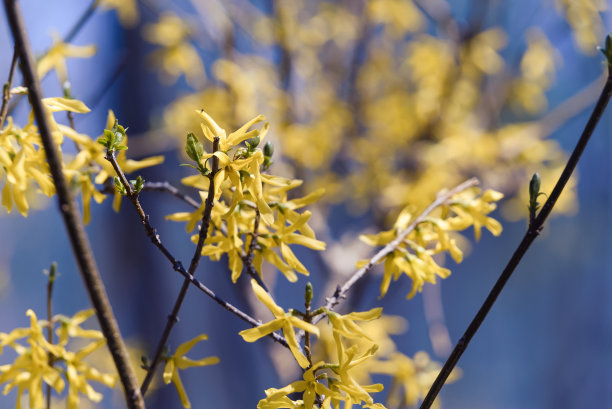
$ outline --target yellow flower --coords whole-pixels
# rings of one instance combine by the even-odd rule
[[[319,329],[315,326],[302,320],[297,317],[285,312],[282,308],[277,305],[272,298],[255,280],[251,280],[251,285],[256,296],[274,315],[275,319],[269,322],[250,329],[244,330],[239,333],[246,342],[253,342],[273,332],[282,328],[284,336],[294,357],[302,368],[307,368],[310,364],[308,360],[300,350],[295,336],[294,327],[302,329],[319,336]]]
[[[185,369],[191,367],[204,366],[217,364],[219,362],[219,358],[215,356],[209,357],[194,361],[184,356],[197,343],[208,338],[206,334],[202,334],[180,345],[172,356],[167,359],[163,374],[163,379],[166,384],[172,382],[175,386],[180,398],[182,406],[186,408],[192,407],[190,403],[179,375],[179,370]]]
[[[344,393],[342,399],[349,408],[351,404],[360,404],[364,402],[368,405],[374,405],[373,398],[368,394],[371,392],[378,392],[383,390],[383,384],[363,385],[359,384],[350,373],[353,368],[374,356],[378,349],[378,345],[373,345],[364,353],[357,357],[359,347],[354,345],[347,349],[344,346],[340,337],[340,333],[334,330],[333,336],[336,343],[338,359],[339,363],[337,367],[332,367],[332,369],[341,379],[333,381],[330,378],[330,388]],[[337,402],[332,398],[333,407],[339,407]]]
[[[440,364],[431,360],[426,352],[420,351],[411,358],[400,353],[396,352],[390,355],[387,360],[374,362],[369,370],[373,373],[378,373],[391,375],[393,384],[397,387],[391,388],[391,392],[387,400],[390,407],[406,406],[413,406],[425,397],[438,374],[441,368]],[[453,382],[459,378],[460,374],[460,370],[456,369],[450,374],[449,382]]]
[[[83,46],[76,46],[62,42],[58,35],[56,33],[53,37],[53,44],[47,53],[38,61],[37,68],[39,78],[43,78],[47,73],[54,68],[61,84],[68,80],[66,61],[67,58],[88,58],[92,56],[96,53],[97,49],[95,45]]]
[[[329,310],[327,314],[334,330],[335,331],[347,338],[354,339],[358,339],[365,338],[369,340],[372,340],[354,321],[370,321],[379,318],[382,313],[382,308],[374,308],[369,311],[359,312],[353,312],[345,315],[341,315]]]
[[[195,48],[185,40],[190,36],[190,30],[186,22],[173,13],[165,12],[160,15],[160,19],[158,23],[147,25],[144,30],[143,35],[146,40],[153,43],[161,45],[162,48],[154,52],[151,56],[153,63],[161,66],[163,72],[167,73],[172,79],[176,80],[180,75],[185,74],[189,82],[195,85],[205,78],[205,72],[203,64]]]
[[[122,25],[130,27],[134,25],[138,22],[139,16],[138,11],[137,4],[136,0],[102,0],[101,3],[102,6],[108,9],[115,9],[117,12],[120,21]]]
[[[315,373],[325,362],[322,361],[317,363],[303,373],[303,380],[299,380],[292,383],[283,388],[279,389],[271,388],[265,391],[267,397],[259,402],[257,408],[262,409],[291,408],[296,408],[313,409],[315,400],[317,395],[341,398],[340,394],[329,389],[323,384],[319,382]],[[292,401],[286,396],[293,393],[303,393],[303,406],[297,404],[297,402]]]
[[[0,383],[6,383],[3,393],[6,394],[16,387],[18,392],[16,408],[21,409],[21,397],[27,390],[29,397],[29,406],[33,409],[43,409],[43,382],[51,386],[60,394],[64,388],[65,383],[57,369],[48,364],[48,351],[58,355],[60,349],[48,343],[43,335],[41,324],[32,310],[28,310],[26,314],[30,319],[30,328],[17,328],[8,334],[0,333],[0,347],[9,346],[13,348],[18,355],[13,363],[0,366]],[[19,344],[15,341],[27,337],[28,347]]]

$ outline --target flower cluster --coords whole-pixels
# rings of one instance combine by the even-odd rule
[[[489,189],[481,194],[479,188],[471,188],[454,196],[438,209],[439,216],[430,215],[422,220],[415,222],[409,208],[405,208],[400,214],[393,229],[376,234],[362,234],[359,239],[372,246],[384,246],[395,240],[407,229],[412,229],[395,249],[379,262],[384,262],[384,274],[380,288],[380,297],[386,294],[392,279],[396,282],[403,273],[411,278],[413,283],[411,292],[406,296],[410,298],[421,291],[425,282],[436,283],[436,277],[446,278],[451,271],[441,266],[433,259],[434,255],[447,251],[458,264],[464,257],[453,234],[472,226],[477,240],[480,239],[482,226],[496,236],[501,233],[502,227],[498,221],[488,216],[497,207],[495,203],[504,196],[500,193]],[[364,266],[369,260],[359,261],[358,266]]]
[[[262,116],[257,116],[229,135],[204,111],[197,111],[203,121],[201,125],[204,137],[212,142],[218,139],[219,151],[207,154],[193,135],[188,138],[187,153],[195,162],[200,173],[183,179],[183,183],[200,189],[202,205],[193,212],[179,212],[166,217],[171,220],[187,222],[187,231],[191,231],[202,217],[206,205],[205,200],[211,176],[214,182],[214,203],[208,235],[201,253],[217,261],[224,253],[228,256],[232,279],[234,283],[241,274],[247,254],[252,253],[254,268],[261,274],[263,260],[275,266],[292,282],[297,280],[296,272],[307,275],[308,271],[291,250],[290,244],[297,244],[316,250],[324,250],[325,243],[316,239],[314,232],[307,223],[312,213],[305,211],[300,214],[297,210],[313,203],[321,197],[323,190],[318,190],[300,198],[289,199],[289,191],[301,185],[301,181],[261,173],[263,168],[268,168],[274,149],[267,143],[263,149],[258,147],[268,131],[269,126],[266,122],[262,128],[249,130],[252,126],[266,119]],[[211,160],[213,156],[218,160],[219,168],[215,175],[210,174],[212,169]],[[193,235],[192,240],[197,241],[198,235]]]
[[[113,389],[116,385],[117,375],[101,373],[87,362],[86,357],[106,344],[106,342],[101,331],[84,329],[80,326],[95,312],[91,310],[78,311],[72,318],[60,315],[54,316],[51,323],[39,319],[31,309],[26,314],[30,319],[30,327],[15,329],[9,333],[0,333],[0,354],[5,347],[11,347],[17,355],[11,364],[0,365],[0,383],[6,384],[3,393],[6,394],[16,387],[18,395],[15,408],[21,409],[21,398],[27,391],[30,409],[43,409],[43,384],[49,385],[59,394],[68,386],[66,406],[69,409],[79,409],[80,393],[93,402],[99,402],[103,396],[94,390],[90,382],[95,381]],[[58,343],[51,343],[44,337],[43,330],[49,325],[57,329]],[[71,340],[76,338],[88,339],[92,341],[74,351],[70,349]]]
[[[306,369],[301,380],[296,381],[280,389],[272,388],[265,391],[267,397],[258,403],[258,409],[297,408],[311,409],[318,408],[339,408],[340,402],[344,402],[346,408],[354,404],[361,405],[366,408],[384,409],[383,405],[374,401],[370,393],[383,391],[383,385],[379,384],[366,385],[361,380],[359,367],[373,357],[380,348],[356,322],[376,320],[382,313],[381,307],[364,312],[355,312],[343,315],[330,311],[326,311],[333,336],[335,357],[313,363],[309,361],[299,352],[293,352],[301,366]],[[256,339],[268,333],[268,331],[260,332],[259,328],[272,328],[277,320],[240,333],[246,338],[251,334],[256,335]],[[290,317],[300,322],[299,327],[319,336],[319,329],[294,317]],[[253,286],[259,299],[267,304],[271,301],[263,301],[262,296],[271,297],[253,281]],[[347,347],[347,340],[364,340],[370,344],[364,349],[357,344]],[[299,392],[303,397],[299,400],[292,400],[288,395]],[[284,330],[285,335],[294,336],[293,328],[289,326],[289,333]]]
[[[7,118],[6,126],[0,130],[0,178],[6,179],[2,192],[2,205],[10,212],[14,205],[23,216],[27,216],[33,194],[39,191],[47,196],[55,195],[55,189],[46,160],[37,126],[33,124],[33,115],[23,128],[14,123],[12,117]],[[70,127],[56,122],[53,116],[54,112],[88,113],[90,108],[77,99],[59,98],[45,98],[43,101],[48,111],[48,118],[51,125],[54,141],[61,149],[66,138],[73,141],[77,148],[76,155],[63,154],[63,171],[71,189],[80,190],[83,207],[83,219],[86,224],[90,221],[90,204],[92,199],[100,204],[106,197],[95,184],[103,185],[114,172],[111,165],[104,158],[105,153],[104,148],[88,135],[82,134]],[[163,162],[163,156],[154,156],[138,161],[125,158],[126,154],[123,150],[117,157],[118,162],[127,173],[143,168],[156,165]],[[111,128],[115,120],[114,112],[108,111],[107,128]],[[120,195],[116,194],[114,206],[118,211]]]

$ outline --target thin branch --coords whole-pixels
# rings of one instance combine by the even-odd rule
[[[394,240],[389,243],[372,257],[366,265],[356,271],[345,283],[342,287],[338,287],[332,296],[328,300],[325,306],[326,309],[331,310],[344,298],[353,285],[363,277],[372,267],[394,251],[414,229],[417,225],[425,220],[433,210],[449,201],[455,195],[469,188],[478,184],[477,178],[471,178],[452,189],[438,196],[418,217],[413,220],[407,228],[400,232]],[[321,316],[313,321],[316,323],[323,317]]]
[[[429,409],[458,361],[489,312],[500,293],[532,243],[539,234],[547,218],[550,214],[566,184],[571,176],[584,150],[612,95],[612,67],[608,65],[608,77],[604,87],[582,134],[552,192],[543,206],[542,209],[528,229],[520,243],[489,294],[457,344],[441,370],[420,407],[422,409]]]
[[[145,405],[132,368],[129,361],[129,357],[96,264],[79,212],[67,186],[62,167],[62,163],[56,146],[53,141],[45,108],[42,102],[42,93],[39,79],[36,72],[34,61],[19,8],[16,0],[4,0],[6,14],[15,42],[15,46],[18,52],[24,83],[28,89],[28,95],[38,126],[42,142],[58,197],[59,206],[80,271],[98,318],[101,329],[106,339],[124,390],[127,406],[131,409],[143,409]]]
[[[100,0],[93,0],[90,5],[79,18],[74,24],[67,34],[63,37],[63,42],[70,43],[79,32],[83,28],[85,24],[93,14],[100,2]]]
[[[168,317],[166,325],[158,343],[154,357],[150,365],[147,369],[147,374],[141,386],[141,393],[145,394],[155,373],[155,370],[161,358],[163,351],[173,327],[178,321],[178,315],[191,281],[186,277],[177,297],[171,313]],[[209,187],[208,194],[206,199],[196,248],[187,272],[193,276],[199,263],[204,242],[206,240],[210,223],[212,209],[214,205],[214,201],[215,187],[214,178],[219,169],[219,164],[217,156],[213,156],[211,173],[209,175]],[[213,144],[213,154],[219,150],[219,138],[215,137]]]
[[[251,240],[246,254],[241,257],[247,272],[267,293],[269,290],[258,273],[253,264],[254,251],[257,245],[258,237],[258,232],[260,220],[260,214],[259,209],[255,206],[255,217],[253,231],[251,234]]]
[[[14,73],[16,68],[18,56],[16,46],[14,49],[12,60],[9,71],[9,75],[7,81],[3,86],[2,105],[0,109],[0,129],[2,129],[7,116],[8,108],[8,102],[10,98],[10,91],[13,79]]]
[[[56,264],[57,263],[53,262],[48,272],[48,278],[46,298],[47,302],[47,340],[49,344],[53,344],[53,324],[52,301],[52,296],[56,274]],[[46,409],[51,409],[51,385],[47,383],[46,390]],[[53,368],[55,361],[55,357],[49,350],[48,355],[48,365]]]
[[[438,207],[446,203],[455,195],[479,183],[476,178],[472,178],[449,190],[440,194],[430,205],[403,230],[399,232],[396,238],[390,242],[372,257],[365,266],[359,269],[345,282],[343,286],[338,285],[332,296],[327,299],[327,303],[323,308],[331,310],[345,298],[349,290],[375,265],[382,260],[389,254],[396,250],[398,247],[416,226],[427,218],[430,213]],[[325,315],[319,315],[312,320],[313,324],[317,324]],[[299,343],[304,335],[304,331],[300,331],[297,337]]]
[[[183,201],[193,208],[197,209],[200,205],[191,197],[187,195],[182,193],[175,187],[166,181],[163,182],[145,182],[142,190],[150,191],[165,192],[170,194]]]

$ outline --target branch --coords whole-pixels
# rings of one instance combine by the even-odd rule
[[[266,292],[270,292],[269,290],[256,270],[253,264],[254,251],[256,247],[258,238],[258,233],[260,218],[260,214],[259,209],[255,206],[255,217],[253,231],[251,235],[251,240],[246,254],[241,257],[244,264],[247,272]]]
[[[183,266],[162,243],[160,237],[157,233],[156,229],[152,226],[148,215],[146,215],[139,201],[138,196],[127,179],[124,173],[118,164],[113,154],[107,154],[106,159],[110,161],[120,180],[126,189],[128,197],[134,206],[139,216],[147,235],[151,241],[170,262],[174,270],[183,276],[189,282],[224,308],[252,326],[260,326],[262,323],[216,295],[213,291],[195,278],[192,273],[186,270]],[[272,333],[268,335],[275,341],[288,348],[286,340],[280,335],[276,333]],[[145,393],[151,380],[149,379],[146,385],[144,381],[141,389],[143,394]],[[200,231],[206,231],[203,225]],[[176,318],[167,321],[176,321]],[[208,191],[214,191],[213,188]]]
[[[83,226],[81,217],[66,184],[63,173],[61,160],[52,138],[46,110],[42,102],[42,91],[20,12],[16,0],[4,0],[7,17],[15,42],[15,47],[18,52],[24,83],[28,89],[28,95],[38,126],[42,142],[58,197],[59,206],[80,271],[98,318],[101,329],[106,339],[123,387],[126,401],[130,409],[144,409],[145,405],[130,364],[128,355],[102,281],[87,237]]]
[[[477,331],[510,277],[531,245],[542,229],[545,221],[550,214],[566,184],[571,176],[579,160],[581,155],[605,109],[612,94],[612,68],[608,62],[608,77],[604,87],[580,138],[553,190],[534,221],[530,224],[528,229],[514,253],[484,302],[447,360],[420,407],[420,409],[429,409],[450,374],[468,345],[470,341]]]
[[[400,232],[396,238],[390,242],[370,259],[367,264],[355,272],[345,283],[342,287],[339,286],[334,293],[328,300],[325,306],[326,310],[331,310],[343,299],[354,284],[358,281],[376,264],[389,254],[396,250],[397,248],[419,223],[423,222],[433,210],[449,201],[455,195],[469,188],[478,184],[477,178],[471,178],[452,189],[438,196],[418,217],[413,220],[407,228]],[[313,320],[315,324],[322,319],[322,315]]]
[[[166,325],[158,343],[152,362],[147,369],[147,374],[141,386],[141,392],[145,394],[151,382],[157,366],[159,362],[173,326],[178,322],[178,315],[191,281],[186,277],[177,297],[171,313],[168,317]],[[211,173],[209,175],[209,187],[208,194],[206,199],[196,248],[189,267],[188,273],[193,276],[201,258],[202,247],[207,237],[210,223],[212,209],[214,205],[214,201],[215,187],[214,178],[219,169],[219,162],[217,157],[213,156]],[[219,138],[215,137],[213,144],[213,154],[219,150]]]
[[[7,81],[3,86],[2,103],[0,110],[0,129],[2,129],[7,116],[8,110],[8,102],[10,98],[10,90],[12,83],[13,78],[16,67],[17,59],[18,56],[16,46],[14,49],[12,60],[9,71],[9,75]]]
[[[194,199],[189,196],[182,193],[175,187],[166,181],[164,182],[145,182],[142,190],[164,192],[169,193],[174,196],[183,201],[193,208],[198,209],[199,205]]]

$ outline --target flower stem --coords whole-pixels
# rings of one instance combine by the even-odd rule
[[[587,123],[582,134],[552,192],[539,213],[531,224],[517,248],[492,289],[463,335],[457,343],[433,384],[419,409],[429,409],[472,338],[477,331],[510,277],[531,245],[542,229],[544,223],[551,212],[565,186],[572,174],[579,160],[581,155],[604,111],[612,94],[612,70],[609,66],[607,80],[599,98]]]

